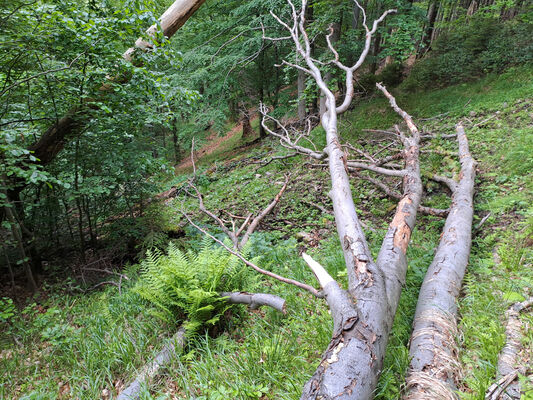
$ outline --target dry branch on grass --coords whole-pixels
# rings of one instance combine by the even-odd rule
[[[410,347],[411,361],[407,379],[407,392],[406,399],[413,400],[432,398],[437,399],[456,399],[455,390],[460,377],[460,365],[457,359],[456,339],[457,335],[457,299],[468,262],[470,252],[473,211],[473,199],[476,162],[470,154],[467,137],[461,124],[456,127],[459,150],[458,154],[461,164],[460,181],[456,182],[448,178],[438,178],[439,182],[445,183],[452,191],[452,203],[435,256],[427,272],[419,294]]]
[[[515,304],[508,309],[506,313],[507,320],[505,332],[506,340],[505,345],[500,353],[498,360],[497,382],[490,386],[485,397],[486,400],[519,400],[521,397],[521,392],[519,384],[517,380],[518,374],[527,374],[525,370],[517,367],[518,356],[521,349],[522,331],[522,326],[519,317],[520,313],[533,305],[533,296],[527,300]]]
[[[226,221],[216,215],[205,207],[202,194],[192,182],[189,182],[189,185],[193,190],[199,202],[199,209],[216,223],[228,237],[232,242],[234,250],[242,250],[248,241],[252,233],[256,230],[263,219],[273,210],[280,200],[287,187],[291,175],[287,175],[281,189],[271,202],[255,217],[252,219],[252,213],[250,213],[245,217],[240,217],[227,212],[231,219],[231,231],[226,225]],[[244,222],[237,228],[235,219],[244,219]]]

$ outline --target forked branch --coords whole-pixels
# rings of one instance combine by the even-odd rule
[[[309,292],[315,296],[319,298],[324,297],[318,290],[311,286],[301,282],[288,278],[281,276],[270,271],[265,270],[259,267],[255,264],[248,260],[237,251],[227,246],[227,245],[204,229],[200,227],[192,221],[190,217],[181,209],[181,214],[187,219],[190,224],[205,235],[209,237],[220,245],[247,265],[259,273],[268,276],[281,282],[293,285],[305,290]]]
[[[234,218],[237,217],[229,213],[231,218],[232,230],[227,227],[224,220],[206,208],[204,203],[202,194],[192,182],[189,182],[189,186],[193,189],[199,202],[199,207],[202,212],[216,222],[222,230],[231,240],[235,250],[242,250],[248,241],[252,233],[256,230],[260,223],[274,208],[279,202],[287,186],[291,175],[287,175],[284,183],[281,189],[272,201],[256,217],[252,219],[252,214],[250,214],[246,217],[241,217],[245,220],[237,230]],[[241,234],[248,225],[248,227],[241,239],[239,238]]]

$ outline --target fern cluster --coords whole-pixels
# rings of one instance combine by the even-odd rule
[[[193,334],[203,326],[211,326],[217,323],[226,310],[231,306],[220,297],[219,293],[223,291],[233,291],[252,290],[257,282],[256,278],[240,260],[221,247],[214,247],[207,237],[203,242],[200,250],[197,254],[190,250],[186,253],[182,252],[171,242],[168,247],[168,251],[166,255],[157,250],[148,251],[145,259],[141,265],[141,278],[133,290],[152,305],[154,314],[166,321],[175,323],[186,319],[185,327],[189,335]]]

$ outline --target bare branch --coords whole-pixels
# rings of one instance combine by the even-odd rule
[[[284,192],[289,182],[290,174],[286,176],[285,182],[280,191],[269,205],[257,216],[252,221],[244,235],[239,244],[239,248],[243,248],[249,239],[250,236],[255,230],[264,217],[270,213],[275,206],[279,203],[280,199]]]
[[[327,271],[317,262],[304,252],[302,255],[303,258],[310,268],[319,282],[321,287],[324,288],[330,283],[335,281]]]
[[[246,304],[250,306],[250,309],[256,309],[264,305],[271,307],[285,314],[286,314],[286,303],[284,299],[278,296],[272,294],[258,293],[236,292],[223,292],[219,295],[225,298],[229,303],[236,304]]]
[[[379,83],[376,83],[376,87],[383,92],[383,93],[388,99],[391,106],[394,110],[396,112],[403,118],[407,125],[407,126],[414,138],[418,140],[420,139],[420,134],[418,129],[412,120],[412,117],[406,112],[398,106],[395,99],[388,91],[385,86]]]
[[[454,180],[450,178],[434,174],[435,175],[430,175],[429,178],[434,181],[444,184],[452,191],[452,193],[456,191],[457,189],[457,182]]]
[[[239,247],[238,239],[236,234],[228,229],[223,221],[213,213],[207,209],[205,207],[202,196],[196,186],[191,183],[188,185],[193,188],[199,201],[199,207],[201,211],[215,221],[220,227],[225,234],[229,237],[233,244],[235,249]]]
[[[393,170],[385,168],[380,167],[375,165],[352,161],[347,161],[347,167],[352,168],[358,168],[372,171],[383,175],[392,176],[402,177],[406,175],[406,169],[398,170]]]
[[[195,141],[195,137],[192,138],[191,149],[191,161],[193,168],[193,176],[196,177],[196,167],[194,159],[194,151]]]
[[[271,158],[264,162],[261,162],[261,165],[255,170],[257,170],[264,167],[268,165],[272,162],[276,160],[282,160],[294,157],[298,155],[300,155],[301,154],[297,152],[293,152],[284,155],[276,156],[271,157]]]
[[[374,178],[367,176],[361,175],[356,171],[355,173],[358,177],[371,183],[377,187],[388,196],[396,200],[402,200],[402,195],[384,183]],[[431,215],[441,217],[446,217],[450,211],[447,209],[440,209],[423,206],[419,205],[418,209],[420,213],[427,215]]]
[[[212,239],[224,248],[230,253],[234,255],[242,261],[247,265],[259,273],[265,275],[282,282],[296,286],[309,292],[318,298],[322,298],[323,296],[318,290],[311,286],[289,278],[286,278],[274,273],[263,269],[259,267],[245,258],[238,252],[230,248],[220,240],[215,237],[208,232],[204,229],[200,227],[192,221],[188,215],[182,210],[180,210],[181,214],[189,221],[189,223],[201,232]]]
[[[268,114],[268,110],[264,104],[261,104],[259,108],[262,118],[261,123],[264,129],[270,134],[280,139],[282,145],[285,145],[285,147],[290,148],[298,152],[298,153],[307,155],[318,160],[323,159],[327,157],[327,153],[314,151],[308,148],[298,145],[291,140],[290,135],[286,127],[281,124],[278,120]],[[267,119],[272,121],[283,130],[283,135],[276,132],[268,127],[266,123]]]

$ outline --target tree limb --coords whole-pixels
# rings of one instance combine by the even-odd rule
[[[260,293],[234,292],[223,292],[219,294],[224,298],[230,303],[235,304],[246,304],[250,306],[250,309],[256,309],[263,305],[268,306],[286,314],[286,303],[284,299],[278,296],[270,294]]]
[[[188,215],[182,210],[180,210],[181,214],[189,221],[189,223],[201,232],[212,239],[224,248],[229,252],[234,255],[242,261],[247,265],[256,271],[262,274],[270,277],[279,281],[296,286],[302,289],[306,290],[312,294],[316,297],[321,298],[322,296],[320,292],[311,286],[292,279],[283,277],[279,275],[261,268],[256,265],[248,260],[236,251],[230,248],[220,240],[215,237],[208,232],[204,229],[200,227],[192,221]]]

